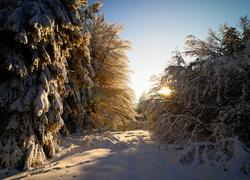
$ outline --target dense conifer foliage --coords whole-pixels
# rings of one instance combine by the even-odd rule
[[[109,124],[121,122],[126,125],[126,119],[133,119],[129,109],[132,92],[127,85],[129,72],[128,61],[124,51],[129,49],[128,43],[120,39],[117,35],[122,26],[108,25],[103,21],[99,30],[104,30],[100,36],[102,41],[94,42],[95,32],[90,30],[90,22],[97,23],[95,15],[103,4],[99,1],[87,7],[87,0],[12,0],[1,0],[0,5],[0,69],[1,73],[0,88],[0,162],[0,167],[27,169],[32,166],[41,165],[46,159],[54,156],[60,149],[60,145],[63,140],[63,136],[67,136],[69,132],[79,132],[89,124],[94,125],[89,119],[94,111],[93,106],[100,108],[95,112],[100,118],[109,119]],[[89,49],[91,35],[93,35],[91,49]],[[102,53],[102,57],[97,56],[94,52]],[[100,122],[93,127],[102,127]],[[117,128],[117,125],[109,125],[110,128]],[[111,91],[113,100],[109,101]],[[118,117],[110,118],[112,113]],[[94,64],[98,64],[99,68],[95,67]],[[106,103],[98,98],[105,99]],[[102,88],[101,92],[96,90]]]

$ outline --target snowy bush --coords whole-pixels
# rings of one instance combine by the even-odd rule
[[[178,144],[189,146],[190,151],[200,151],[199,146],[204,151],[205,146],[196,145],[193,143],[202,142],[206,142],[219,143],[221,148],[228,151],[224,154],[236,153],[235,157],[227,159],[223,166],[235,166],[226,164],[236,160],[240,168],[245,172],[249,172],[249,161],[244,161],[247,159],[249,151],[245,146],[240,145],[240,150],[235,146],[243,141],[249,148],[250,126],[249,122],[250,114],[250,70],[249,46],[250,44],[249,36],[250,30],[249,24],[244,24],[241,20],[241,24],[244,30],[241,36],[235,28],[224,25],[219,28],[220,34],[218,35],[209,29],[209,36],[206,41],[200,40],[193,36],[188,36],[187,49],[184,53],[196,58],[194,61],[187,64],[179,51],[176,51],[172,59],[172,64],[167,67],[164,73],[158,77],[154,77],[156,83],[151,92],[151,96],[150,100],[147,104],[147,109],[145,112],[147,115],[147,119],[154,128],[156,132],[156,136],[167,143]],[[229,143],[229,139],[236,136],[240,139],[233,141],[234,147],[229,153],[227,143],[222,143],[224,138]],[[160,89],[167,87],[175,91],[167,95],[162,95]],[[236,157],[242,153],[246,153],[243,158]]]
[[[198,166],[201,164],[207,164],[219,167],[226,171],[244,172],[247,175],[250,171],[250,149],[246,147],[243,143],[236,138],[225,138],[227,139],[222,139],[216,143],[208,142],[197,142],[189,145],[184,148],[178,148],[183,149],[178,152],[178,162],[182,164],[191,164],[191,166]]]

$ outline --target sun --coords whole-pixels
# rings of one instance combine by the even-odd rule
[[[164,88],[163,88],[160,90],[159,91],[160,94],[167,96],[171,94],[172,90],[170,88],[166,87]]]

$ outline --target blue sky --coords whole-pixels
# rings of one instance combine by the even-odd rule
[[[219,24],[227,23],[230,25],[237,25],[240,17],[246,15],[250,18],[250,0],[101,0],[104,4],[106,8],[101,8],[101,11],[106,13],[106,21],[110,23],[115,22],[122,24],[126,24],[125,29],[127,30],[120,34],[120,37],[133,43],[132,50],[128,52],[128,56],[131,63],[131,68],[134,72],[131,76],[132,88],[136,92],[137,100],[145,89],[146,93],[149,90],[150,86],[149,78],[154,74],[162,73],[166,65],[166,60],[171,58],[171,53],[177,46],[180,51],[183,51],[185,47],[186,35],[194,35],[201,39],[205,39],[207,35],[207,30],[210,26],[213,30],[217,30]],[[92,4],[96,0],[88,0],[89,4]]]

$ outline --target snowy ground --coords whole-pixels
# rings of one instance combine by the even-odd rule
[[[116,132],[106,132],[102,134],[72,134],[68,139],[68,141],[74,143],[67,149],[62,149],[62,152],[58,156],[51,159],[43,167],[31,169],[30,171],[22,172],[16,170],[12,170],[5,176],[5,170],[0,170],[0,179],[72,179],[117,180],[162,180],[169,179],[180,180],[184,179],[201,180],[224,179],[231,180],[236,179],[249,180],[250,176],[235,172],[224,171],[216,167],[205,164],[197,166],[185,165],[176,162],[176,150],[166,145],[161,145],[157,142],[153,141],[151,137],[152,135],[149,131],[141,130],[134,130],[136,131]]]

